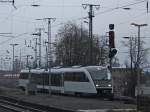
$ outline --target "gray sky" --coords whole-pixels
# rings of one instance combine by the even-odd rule
[[[34,37],[29,34],[35,32],[35,28],[39,28],[40,27],[45,28],[45,31],[47,31],[47,22],[45,21],[38,21],[34,19],[41,19],[47,17],[53,17],[57,18],[55,22],[53,23],[52,28],[52,35],[54,40],[54,35],[55,35],[62,24],[68,21],[74,21],[79,24],[83,22],[84,27],[88,28],[88,25],[84,23],[82,18],[88,15],[88,7],[87,10],[83,9],[82,4],[88,3],[100,5],[100,9],[98,10],[94,9],[95,15],[94,19],[93,20],[93,33],[100,35],[104,35],[108,30],[108,25],[111,23],[115,24],[115,28],[116,38],[115,37],[116,45],[116,46],[118,50],[117,58],[118,56],[122,64],[127,57],[126,53],[127,49],[122,45],[121,41],[128,41],[124,39],[121,37],[128,36],[136,36],[137,34],[137,28],[133,26],[129,25],[133,22],[138,23],[145,23],[149,24],[149,26],[141,28],[141,37],[150,37],[150,30],[149,12],[147,15],[146,10],[146,0],[143,2],[137,4],[133,4],[141,1],[143,0],[15,0],[15,4],[17,8],[17,10],[13,8],[11,4],[7,3],[0,3],[0,33],[13,33],[10,35],[15,36],[22,34],[24,35],[12,38],[13,37],[6,37],[0,36],[0,51],[1,49],[0,55],[5,56],[6,54],[6,50],[12,51],[12,47],[8,44],[12,43],[16,43],[20,44],[15,48],[17,49],[16,54],[17,55],[18,55],[20,48],[26,56],[28,49],[24,46],[24,42],[25,38],[28,42]],[[149,42],[150,42],[150,38],[142,38],[144,39],[146,48],[150,47]],[[121,8],[119,8],[127,5],[131,5],[126,7],[131,7],[131,10],[125,10]],[[32,7],[31,4],[38,4],[41,6],[39,7]],[[43,33],[42,39],[47,39],[47,35]],[[30,53],[34,51],[30,49]]]

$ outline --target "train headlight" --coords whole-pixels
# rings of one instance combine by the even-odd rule
[[[101,85],[96,84],[96,87],[99,87]]]
[[[108,87],[111,87],[113,85],[109,84],[108,83]]]

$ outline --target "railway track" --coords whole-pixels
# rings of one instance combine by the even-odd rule
[[[5,109],[8,110],[9,110],[13,112],[47,112],[39,109],[38,109],[26,106],[21,105],[16,103],[13,103],[13,102],[0,99],[0,107]]]
[[[37,104],[35,104],[27,102],[21,100],[8,97],[4,96],[0,96],[0,108],[2,108],[9,111],[14,112],[75,112],[71,110],[60,109],[52,107],[45,106]]]

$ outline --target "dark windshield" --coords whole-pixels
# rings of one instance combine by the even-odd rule
[[[102,68],[87,68],[87,70],[90,74],[93,80],[107,80],[108,78],[108,72],[106,68],[100,69]]]

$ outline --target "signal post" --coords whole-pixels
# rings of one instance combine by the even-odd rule
[[[110,70],[112,67],[112,60],[115,55],[116,55],[117,51],[115,47],[115,37],[114,28],[114,24],[109,24],[109,58]]]
[[[117,51],[115,47],[115,37],[114,28],[114,24],[109,24],[109,37],[108,35],[109,39],[109,69],[112,74],[112,60],[115,55],[116,55]],[[112,79],[112,87],[113,85],[113,77]],[[113,93],[113,88],[112,90],[112,95]]]

